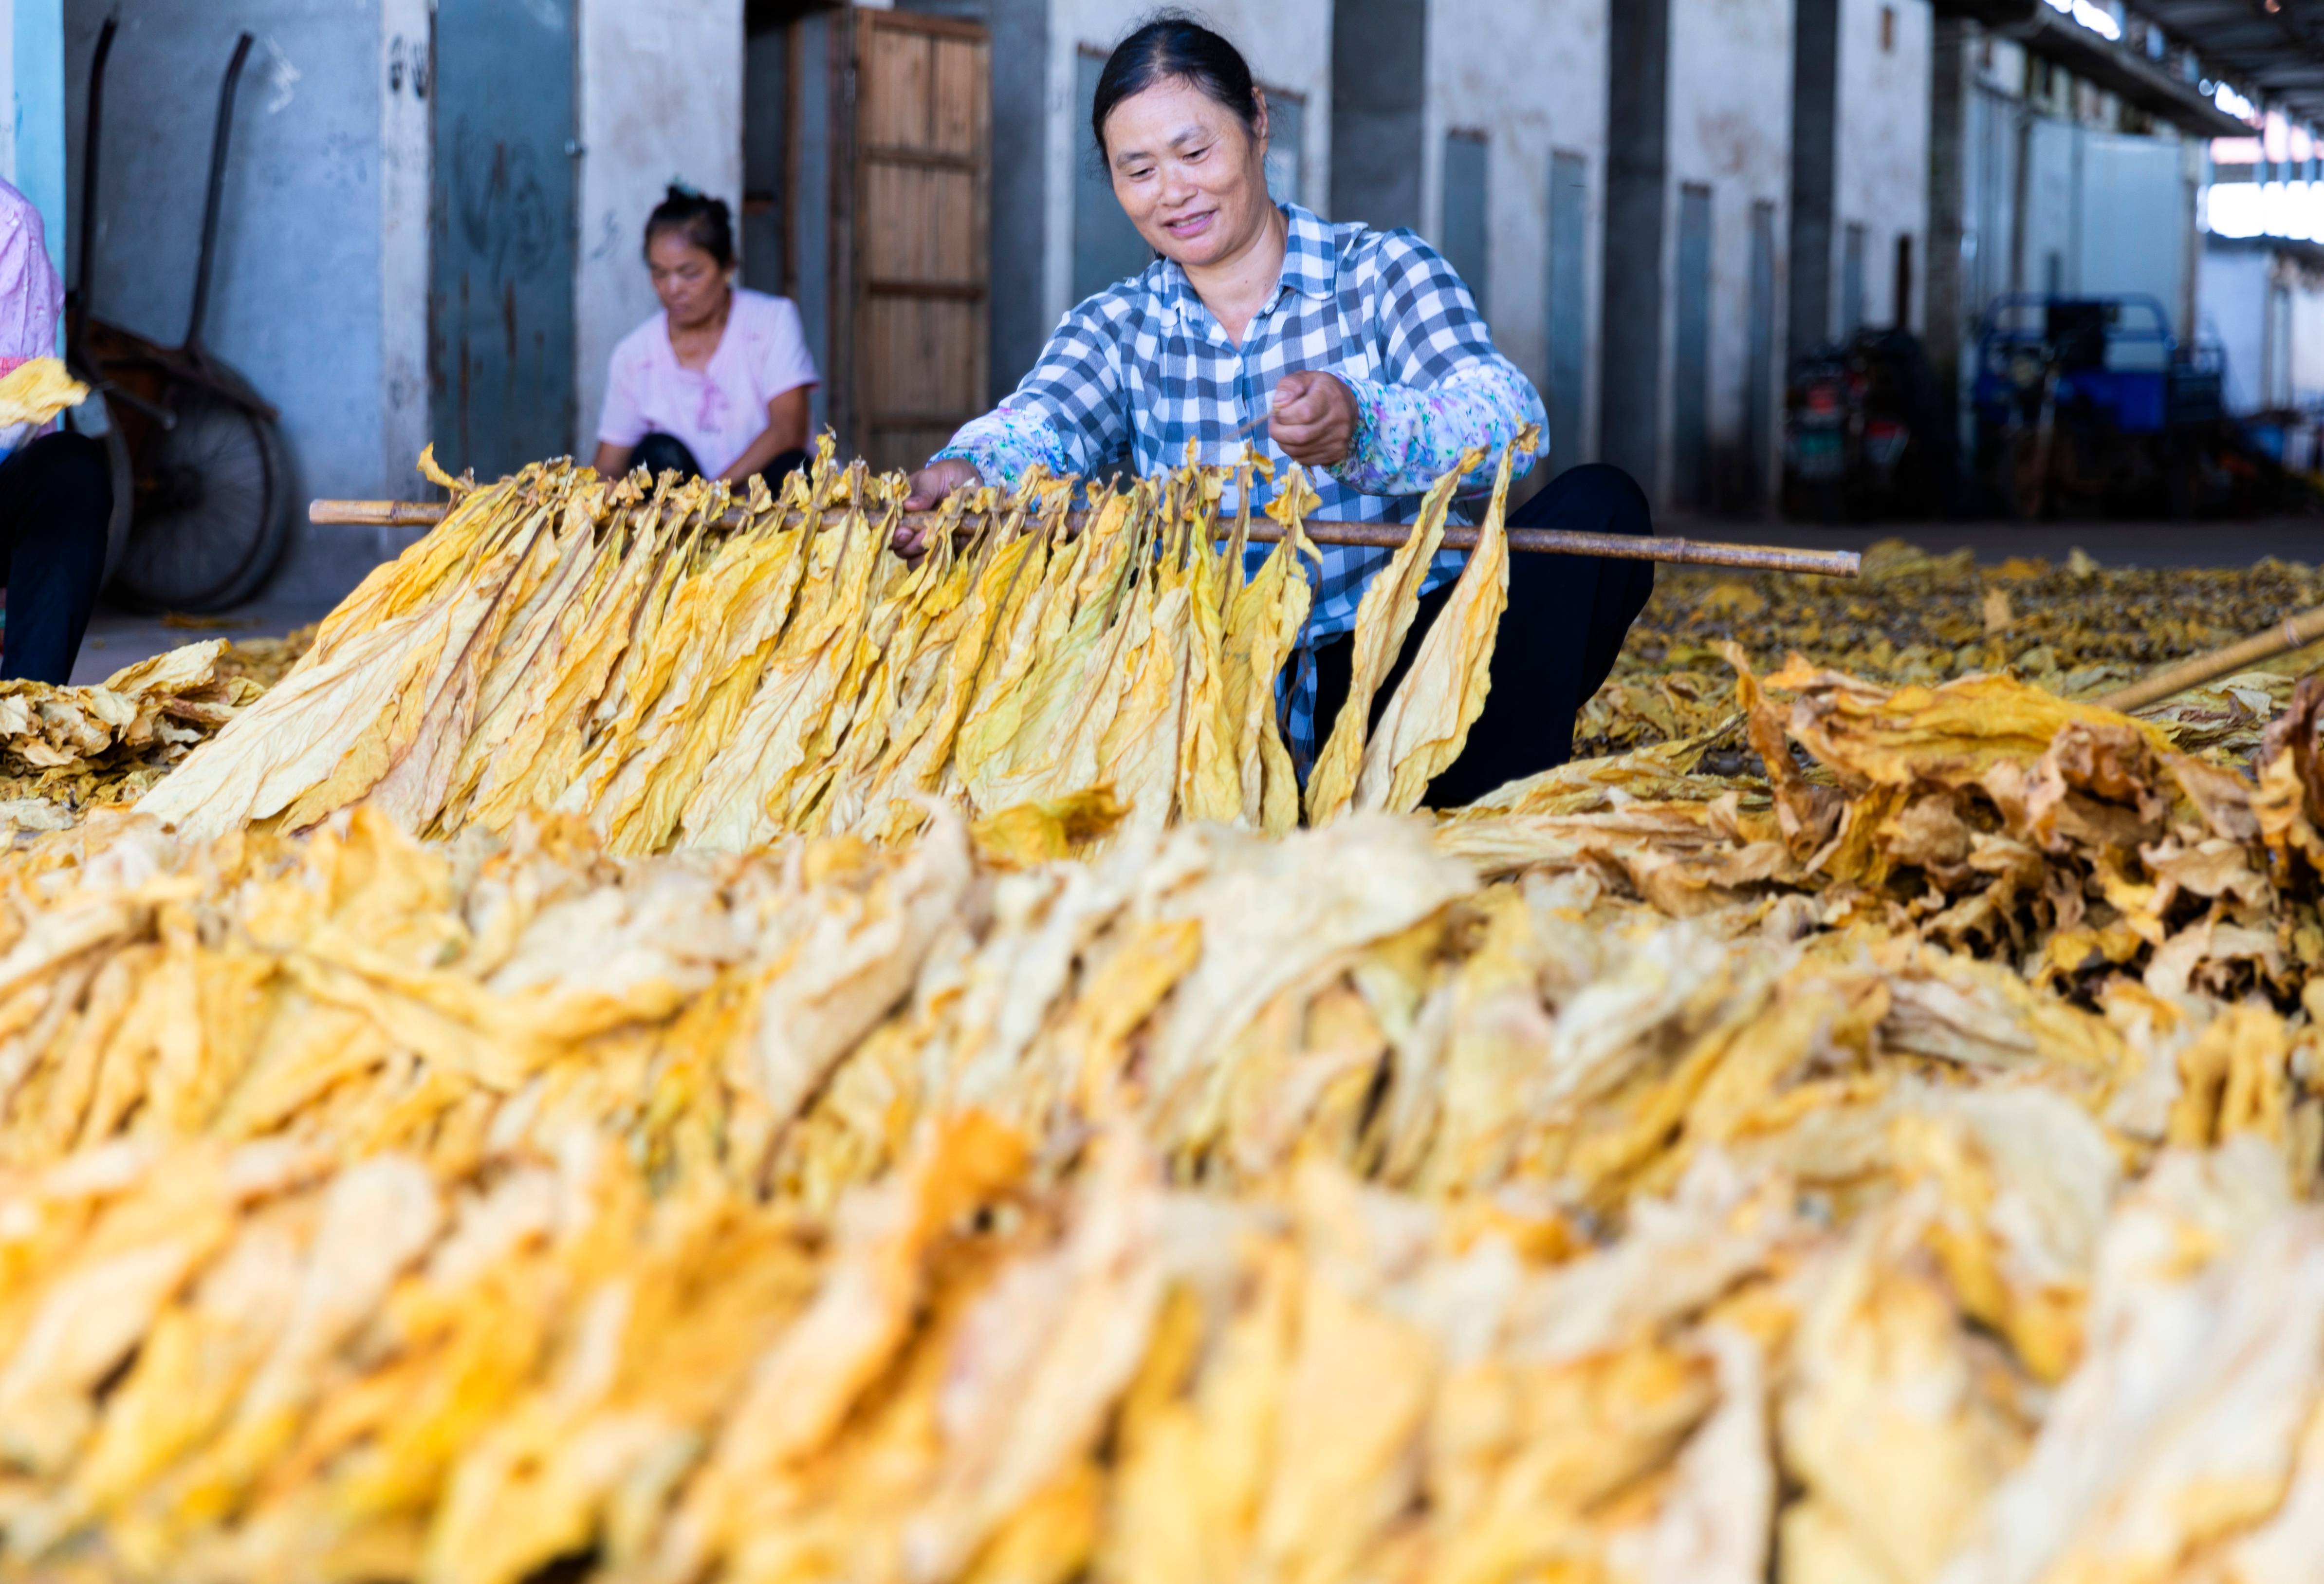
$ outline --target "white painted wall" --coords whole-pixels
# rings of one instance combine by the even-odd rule
[[[2286,367],[2278,385],[2289,405],[2314,412],[2324,401],[2324,275],[2287,264],[2278,268],[2278,279],[2287,291],[2289,312],[2289,343],[2285,350]]]
[[[2225,399],[2230,412],[2246,413],[2287,403],[2312,408],[2324,402],[2324,276],[2263,244],[2213,239],[2200,252],[2198,321],[2204,339],[2218,343],[2227,359]],[[2288,323],[2281,312],[2271,325],[2271,304],[2279,287],[2288,297]]]
[[[577,444],[585,457],[594,444],[610,355],[621,337],[659,310],[641,255],[644,222],[674,177],[740,208],[744,28],[742,0],[579,0],[580,237],[576,287]]]
[[[430,438],[428,299],[430,264],[429,228],[433,148],[430,85],[427,73],[432,0],[381,0],[380,29],[387,61],[379,100],[379,362],[380,373],[379,471],[383,496],[398,497],[418,494],[415,462]],[[373,554],[383,559],[400,552],[420,530],[375,529]]]
[[[1928,0],[1842,0],[1840,47],[1838,134],[1836,140],[1833,305],[1837,315],[1846,226],[1861,225],[1866,230],[1864,312],[1866,325],[1886,326],[1895,323],[1895,268],[1897,238],[1912,237],[1914,286],[1909,327],[1917,332],[1925,325],[1929,147],[1933,20]],[[1894,47],[1882,47],[1882,13],[1894,13]]]
[[[1041,266],[1046,318],[1054,324],[1072,307],[1073,242],[1075,162],[1089,157],[1089,132],[1079,116],[1075,95],[1076,53],[1084,46],[1108,50],[1154,6],[1149,0],[1053,0],[1050,29],[1045,236]],[[1240,49],[1260,85],[1300,94],[1305,99],[1301,190],[1314,208],[1328,190],[1331,104],[1332,5],[1329,0],[1213,0],[1201,8],[1203,20]]]
[[[1608,69],[1608,0],[1432,0],[1429,19],[1429,88],[1425,112],[1423,212],[1441,236],[1444,134],[1450,127],[1480,129],[1488,133],[1489,301],[1482,305],[1497,345],[1546,394],[1548,387],[1549,182],[1553,150],[1582,154],[1590,161],[1586,369],[1598,366],[1599,273],[1602,252]],[[1564,457],[1595,455],[1595,381],[1583,395],[1583,434],[1552,436],[1553,446]]]
[[[1740,444],[1744,431],[1748,320],[1751,208],[1759,200],[1776,203],[1777,265],[1772,366],[1775,382],[1781,381],[1785,292],[1781,249],[1788,231],[1793,7],[1782,0],[1672,0],[1668,206],[1665,223],[1665,280],[1674,283],[1681,187],[1706,183],[1713,193],[1708,431],[1711,457]],[[1657,500],[1668,497],[1673,430],[1669,375],[1676,342],[1676,292],[1665,292],[1662,477],[1647,487]],[[1759,470],[1763,479],[1775,477],[1773,444]]]

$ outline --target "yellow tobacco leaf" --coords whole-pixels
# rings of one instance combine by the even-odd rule
[[[1457,759],[1490,689],[1489,666],[1507,597],[1508,570],[1505,509],[1516,454],[1537,449],[1538,433],[1526,427],[1502,455],[1478,543],[1365,748],[1354,795],[1354,807],[1405,812],[1418,807],[1431,781]]]
[[[1443,536],[1453,491],[1464,475],[1483,462],[1483,451],[1465,452],[1460,464],[1425,496],[1416,529],[1370,580],[1359,605],[1351,648],[1349,692],[1310,772],[1305,802],[1309,825],[1331,824],[1350,808],[1363,759],[1373,697],[1396,660],[1415,616],[1420,591]]]

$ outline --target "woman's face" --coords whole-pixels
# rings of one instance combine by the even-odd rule
[[[724,304],[732,272],[681,232],[667,229],[655,235],[648,245],[647,256],[654,290],[673,324],[682,327],[696,327],[714,318]]]
[[[1201,268],[1235,255],[1264,227],[1269,205],[1264,173],[1267,121],[1263,97],[1257,134],[1247,129],[1239,116],[1190,83],[1167,79],[1124,100],[1104,120],[1104,144],[1114,193],[1142,237],[1159,254],[1187,268]]]

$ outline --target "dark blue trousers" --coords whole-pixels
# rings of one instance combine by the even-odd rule
[[[1425,802],[1439,809],[1467,803],[1506,783],[1566,763],[1571,757],[1575,715],[1609,677],[1629,628],[1654,589],[1653,562],[1515,552],[1510,557],[1508,602],[1490,664],[1491,689],[1460,758],[1432,783]],[[1653,533],[1649,504],[1635,481],[1618,468],[1593,463],[1566,471],[1510,514],[1509,526],[1641,536]],[[1350,688],[1353,643],[1344,636],[1317,649],[1317,730],[1327,735]],[[1402,653],[1373,700],[1375,724],[1413,660],[1425,633],[1450,598],[1452,583],[1424,596]]]
[[[5,553],[6,597],[5,641],[0,641],[0,676],[60,684],[68,682],[102,580],[107,528],[113,502],[110,475],[103,442],[80,433],[59,432],[35,439],[0,461],[0,553]]]
[[[665,471],[677,471],[684,479],[702,477],[703,471],[689,447],[673,436],[657,431],[642,436],[632,451],[631,468],[644,467],[657,478]],[[788,474],[807,465],[807,458],[806,450],[798,449],[778,454],[761,472],[770,487],[778,487]]]

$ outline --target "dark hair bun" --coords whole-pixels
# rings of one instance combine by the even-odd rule
[[[708,254],[721,269],[731,268],[735,260],[731,212],[725,202],[674,181],[668,187],[665,197],[650,216],[645,227],[644,245],[649,250],[657,236],[667,232],[678,233],[689,243]]]
[[[1160,82],[1176,81],[1192,85],[1214,102],[1235,114],[1250,133],[1258,134],[1260,117],[1259,102],[1247,61],[1231,42],[1182,11],[1166,10],[1148,14],[1112,51],[1100,73],[1092,107],[1092,132],[1101,160],[1105,153],[1104,123],[1111,112],[1124,100]]]

